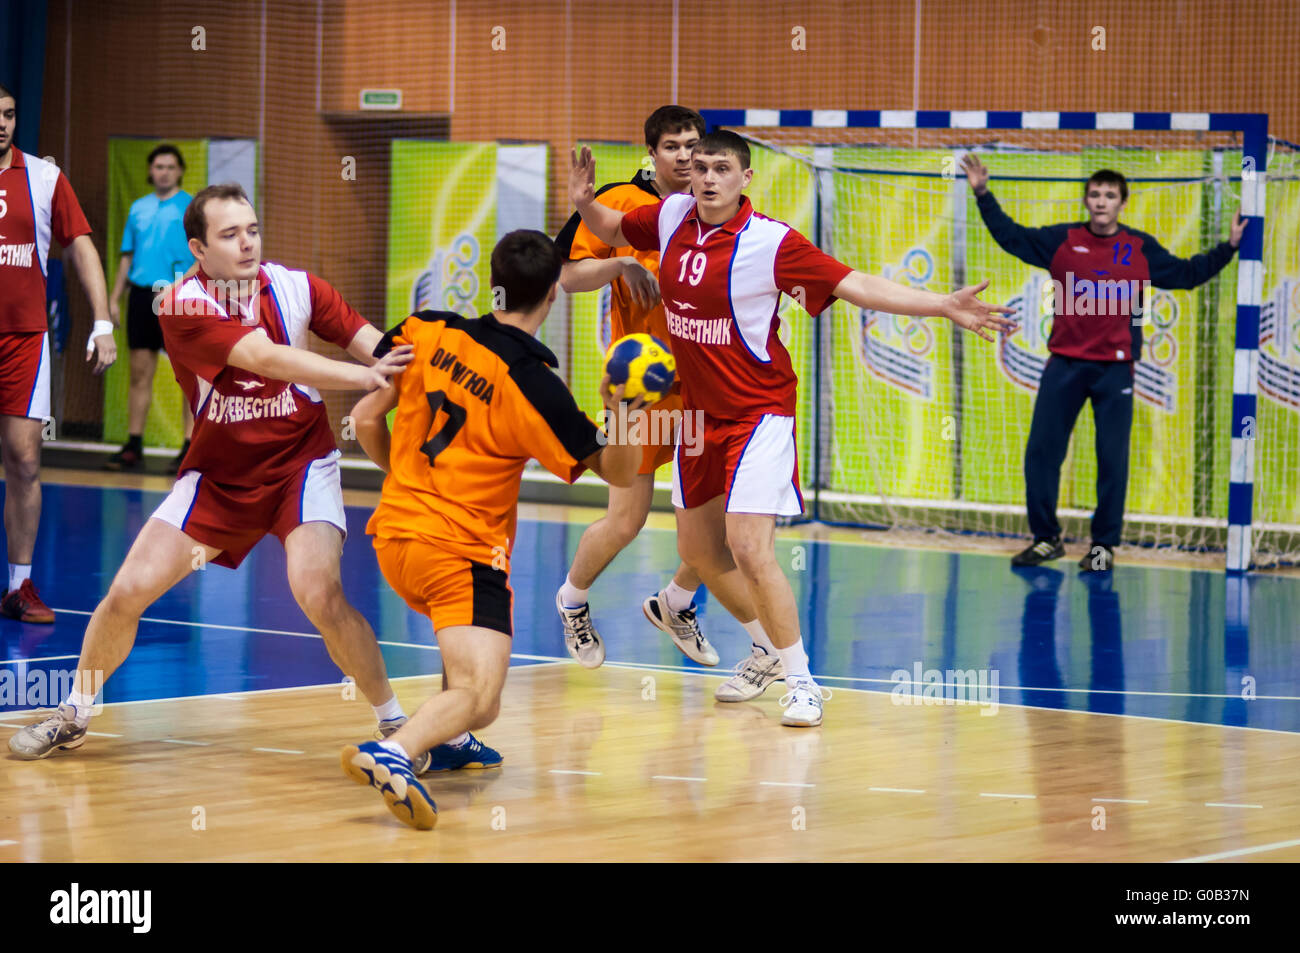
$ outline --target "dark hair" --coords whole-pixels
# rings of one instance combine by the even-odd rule
[[[1117,185],[1121,196],[1121,202],[1125,202],[1128,197],[1128,187],[1126,179],[1121,173],[1108,169],[1100,169],[1092,174],[1085,185],[1085,199],[1089,188],[1093,183]]]
[[[557,247],[549,237],[539,231],[522,229],[513,231],[502,237],[493,250],[490,263],[491,282],[494,289],[501,288],[504,293],[504,306],[500,310],[514,312],[527,312],[543,300],[559,279],[563,259]]]
[[[644,122],[644,130],[646,145],[653,149],[657,149],[660,139],[665,135],[693,129],[702,137],[706,134],[706,125],[701,115],[693,110],[677,105],[667,105],[657,108]]]
[[[237,200],[252,205],[241,185],[234,183],[225,183],[206,187],[195,195],[186,209],[183,218],[183,223],[187,239],[197,239],[206,244],[207,222],[205,205],[212,200]]]
[[[170,144],[162,144],[155,147],[149,154],[146,161],[146,167],[150,168],[157,157],[164,155],[171,155],[175,157],[182,173],[180,181],[183,181],[183,175],[186,165],[183,156],[178,147]],[[148,182],[152,187],[153,183],[151,173],[147,177]]]
[[[710,155],[733,154],[740,164],[742,171],[750,167],[750,150],[744,139],[734,132],[727,130],[714,130],[701,138],[694,148],[693,154],[706,154]]]
[[[8,87],[1,83],[0,84],[0,99],[7,98],[14,99],[16,107],[17,101],[17,97]]]
[[[187,167],[182,154],[178,147],[170,144],[162,144],[155,147],[149,154],[147,158],[146,165],[151,166],[154,160],[160,156],[169,154],[175,157],[179,166],[183,170]]]

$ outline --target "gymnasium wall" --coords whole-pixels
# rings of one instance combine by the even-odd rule
[[[174,2],[161,8],[146,0],[49,0],[40,148],[67,171],[92,225],[101,254],[116,257],[119,236],[105,236],[107,142],[110,135],[256,138],[261,143],[259,196],[267,256],[326,276],[364,315],[383,321],[390,138],[545,141],[552,145],[549,225],[554,232],[568,214],[563,175],[573,140],[635,141],[648,111],[671,100],[695,107],[886,108],[1245,111],[1270,113],[1272,134],[1300,141],[1300,102],[1289,67],[1300,40],[1300,5],[1288,0],[1132,2],[1128,0],[917,0],[796,2],[535,0],[527,4],[460,0],[255,0],[225,4]],[[94,435],[103,412],[101,390],[77,360],[65,370],[62,433]],[[401,87],[404,99],[401,113],[362,113],[357,98],[362,87]],[[71,294],[74,342],[89,333],[90,310],[79,288]],[[337,425],[352,397],[331,396],[330,415]],[[355,160],[355,179],[340,174],[345,155]]]

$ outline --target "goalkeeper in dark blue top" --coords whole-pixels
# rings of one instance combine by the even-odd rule
[[[1128,195],[1127,181],[1119,172],[1099,170],[1086,182],[1084,201],[1089,220],[1034,228],[1019,226],[1001,208],[988,188],[989,170],[972,154],[961,160],[985,224],[1001,248],[1027,263],[1050,270],[1055,294],[1055,314],[1048,344],[1050,354],[1039,384],[1024,461],[1028,522],[1034,541],[1011,560],[1014,566],[1032,566],[1065,556],[1057,510],[1060,472],[1072,430],[1085,401],[1091,401],[1096,428],[1097,504],[1091,527],[1091,546],[1078,565],[1086,571],[1108,571],[1113,566],[1113,550],[1120,540],[1129,468],[1129,448],[1133,409],[1135,364],[1141,350],[1143,293],[1147,285],[1167,289],[1192,289],[1211,279],[1231,260],[1246,225],[1240,214],[1230,228],[1230,239],[1190,259],[1175,258],[1152,237],[1119,223]]]

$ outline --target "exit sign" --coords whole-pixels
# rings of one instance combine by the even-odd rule
[[[364,110],[397,110],[402,108],[402,91],[398,89],[362,89],[360,95],[360,108]]]

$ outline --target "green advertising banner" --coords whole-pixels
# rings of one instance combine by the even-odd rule
[[[865,311],[840,300],[833,308],[837,339],[831,353],[831,386],[835,416],[830,481],[835,491],[930,499],[950,499],[954,494],[955,408],[951,325],[944,321]],[[854,268],[920,289],[943,292],[952,287],[950,185],[946,180],[884,174],[867,176],[843,174],[835,176],[835,216],[832,241],[835,257]],[[834,154],[835,167],[940,168],[944,153],[922,150],[838,148]]]

